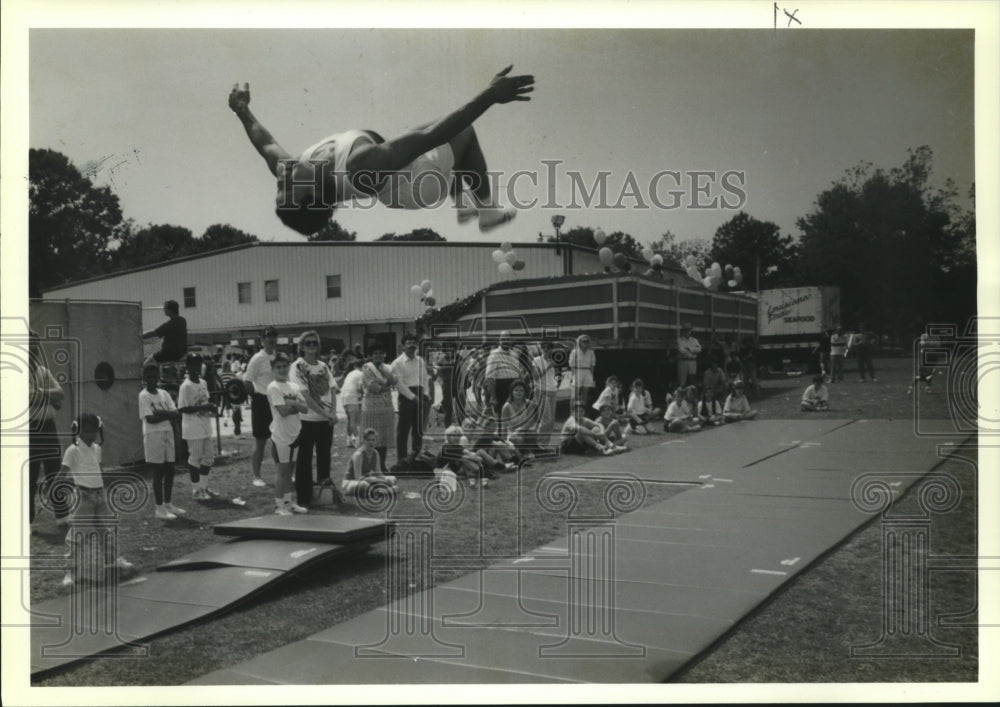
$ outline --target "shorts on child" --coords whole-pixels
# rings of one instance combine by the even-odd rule
[[[205,438],[185,440],[187,444],[189,453],[188,458],[188,465],[193,467],[204,468],[211,467],[215,459],[213,440],[210,436]]]
[[[284,444],[272,438],[272,442],[277,463],[290,463],[295,461],[298,440],[290,444]]]
[[[152,464],[173,463],[175,459],[175,442],[172,428],[147,432],[143,437],[144,455],[146,463]]]
[[[561,444],[561,452],[569,454],[584,454],[591,450],[589,446],[580,441],[575,437],[566,437]]]

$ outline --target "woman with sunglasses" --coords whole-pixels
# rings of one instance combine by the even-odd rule
[[[301,423],[295,474],[298,505],[307,507],[311,503],[313,488],[312,459],[314,446],[316,457],[316,483],[326,486],[333,486],[330,476],[331,452],[336,421],[336,395],[338,389],[329,366],[319,359],[320,338],[316,330],[309,330],[300,335],[298,347],[300,356],[291,368],[290,379],[301,391],[308,410],[300,415]]]
[[[370,428],[377,432],[377,450],[382,473],[387,475],[386,456],[388,441],[396,439],[396,425],[395,412],[392,401],[391,392],[397,386],[397,380],[389,366],[384,363],[384,350],[376,345],[370,352],[371,361],[365,364],[362,370],[364,391],[362,402],[362,411],[361,428],[366,430]]]

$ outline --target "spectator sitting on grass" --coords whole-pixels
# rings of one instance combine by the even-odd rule
[[[604,405],[610,404],[614,413],[619,413],[622,407],[621,400],[621,384],[617,376],[611,375],[606,378],[604,387],[597,400],[592,406],[595,411],[600,411]]]
[[[703,426],[714,426],[724,424],[723,407],[721,402],[715,398],[712,391],[706,386],[702,392],[701,399],[698,406],[698,411],[699,417]]]
[[[497,478],[492,468],[496,463],[490,464],[486,460],[462,445],[463,429],[456,424],[445,430],[445,438],[435,462],[435,468],[449,470],[459,477],[468,479],[469,485],[473,488],[480,479],[484,488],[488,486],[489,480]]]
[[[364,431],[362,439],[363,444],[353,453],[349,459],[346,472],[341,487],[342,493],[346,496],[354,496],[362,494],[364,490],[370,486],[378,484],[389,490],[395,491],[397,480],[395,476],[383,474],[381,470],[382,466],[379,453],[376,448],[378,434],[375,429],[369,428]]]
[[[601,425],[585,417],[586,404],[580,398],[574,402],[573,416],[566,420],[562,429],[563,440],[561,444],[562,453],[575,454],[586,454],[592,452],[598,452],[608,456],[616,453],[616,447],[608,440]]]
[[[496,433],[496,422],[487,417],[480,426],[480,434],[470,443],[463,436],[463,446],[470,448],[480,456],[487,465],[492,464],[502,466],[505,471],[511,471],[515,470],[520,460],[520,456],[514,444],[506,440],[501,439]],[[472,418],[466,418],[463,423],[464,429],[471,430],[476,426]]]
[[[806,412],[811,411],[825,411],[829,410],[829,391],[825,384],[825,380],[823,375],[816,375],[813,379],[813,385],[811,385],[804,391],[801,402],[801,410]]]
[[[507,439],[524,457],[531,458],[536,447],[535,441],[536,419],[537,405],[527,400],[527,387],[523,380],[516,380],[510,385],[508,398],[504,403],[501,409],[501,428],[507,432]]]
[[[642,380],[637,378],[632,383],[632,391],[629,397],[626,411],[631,431],[637,434],[648,434],[650,431],[645,424],[661,414],[661,410],[653,407],[650,393],[644,389],[644,384]]]
[[[665,415],[664,427],[665,431],[674,432],[693,432],[701,429],[701,422],[698,412],[698,389],[694,386],[688,386],[684,391],[684,398],[673,400]]]
[[[741,420],[750,420],[756,418],[759,412],[758,410],[751,409],[745,393],[745,384],[740,380],[736,380],[733,385],[733,391],[727,398],[723,410],[723,414],[726,422],[735,422]]]
[[[623,426],[621,422],[616,418],[611,404],[605,404],[600,411],[600,415],[598,422],[603,428],[606,436],[609,442],[615,445],[616,451],[627,451],[627,442],[629,435],[629,429],[627,425]]]

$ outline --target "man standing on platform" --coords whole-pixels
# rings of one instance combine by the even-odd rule
[[[412,436],[412,447],[414,454],[422,449],[423,421],[427,411],[429,400],[430,379],[426,361],[416,353],[418,343],[415,334],[406,334],[403,338],[403,353],[395,359],[391,365],[393,375],[397,378],[398,402],[398,418],[396,439],[397,449],[397,463],[401,463],[407,456],[407,438]]]
[[[699,341],[693,336],[690,324],[683,324],[678,341],[678,385],[683,387],[687,385],[690,377],[695,377],[697,372],[697,359],[702,350]]]
[[[267,395],[267,387],[274,379],[271,364],[276,353],[277,332],[274,327],[268,326],[262,331],[261,338],[262,349],[249,360],[244,377],[244,383],[251,396],[251,418],[252,430],[255,441],[255,447],[251,460],[254,486],[261,487],[267,486],[261,475],[261,467],[265,448],[271,434],[270,429],[272,418],[271,410]]]

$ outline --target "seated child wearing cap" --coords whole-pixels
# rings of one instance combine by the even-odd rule
[[[801,410],[806,412],[811,411],[825,411],[829,410],[829,390],[825,384],[825,379],[823,375],[816,375],[813,379],[813,384],[808,387],[804,392],[801,401]]]
[[[563,453],[574,454],[586,454],[592,452],[598,452],[608,456],[617,453],[617,448],[608,439],[602,426],[598,423],[585,417],[586,405],[580,399],[574,403],[573,410],[574,414],[566,420],[562,429],[562,438],[561,449]]]

